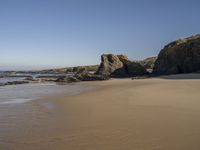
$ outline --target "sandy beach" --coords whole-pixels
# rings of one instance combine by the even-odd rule
[[[180,80],[176,80],[174,76],[166,78],[157,78],[133,80],[129,79],[113,79],[108,81],[94,82],[84,82],[85,86],[89,86],[94,87],[94,89],[75,96],[59,96],[27,102],[23,115],[16,119],[12,127],[5,127],[6,131],[0,135],[0,149],[4,150],[189,150],[200,150],[200,80],[196,78],[192,80],[193,76],[186,78],[182,75]]]
[[[197,17],[200,13],[200,0],[180,1],[136,0],[36,0],[0,0],[0,99],[0,150],[200,150],[200,21]]]

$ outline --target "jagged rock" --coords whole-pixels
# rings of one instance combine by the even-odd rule
[[[89,71],[87,69],[83,68],[79,69],[76,71],[76,74],[82,74],[89,73]]]
[[[89,72],[96,72],[99,66],[100,65],[93,65],[89,66],[81,66],[73,67],[73,72],[79,73],[80,72],[84,70],[87,70]]]
[[[26,77],[24,80],[31,81],[35,81],[33,77],[31,76]]]
[[[147,69],[153,69],[155,62],[157,58],[156,56],[154,57],[149,57],[143,60],[142,60],[138,62]]]
[[[125,55],[117,55],[117,56],[122,63],[124,64],[128,61],[129,61],[127,56]]]
[[[135,76],[142,75],[146,75],[147,73],[146,69],[143,66],[136,62],[133,62],[129,61],[127,56],[123,55],[104,54],[103,54],[101,57],[101,63],[99,68],[96,74],[107,76],[122,77]]]
[[[96,74],[98,74],[106,76],[110,76],[112,74],[125,74],[124,64],[122,63],[117,55],[109,54],[103,54],[101,57],[101,63]]]
[[[73,72],[77,72],[83,69],[85,69],[92,72],[96,72],[99,66],[97,65],[92,65],[88,66],[84,66],[70,67],[63,68],[53,69],[49,69],[38,71],[38,73],[43,74],[64,74]]]
[[[81,81],[96,81],[107,80],[110,78],[107,76],[103,75],[99,75],[86,72],[82,73],[80,73],[75,75],[75,77]]]
[[[70,77],[62,76],[63,77],[58,77],[58,79],[54,82],[66,83],[79,82],[80,82],[80,80],[74,77]]]
[[[160,52],[158,56],[158,59],[156,60],[153,72],[155,74],[170,74],[189,73],[194,72],[200,70],[200,35],[196,35],[188,38],[182,39],[180,39],[169,44],[164,47]]]
[[[46,79],[57,79],[59,77],[63,77],[63,75],[49,74],[51,75],[40,75],[35,78],[43,79],[41,78]],[[65,76],[64,75],[64,77],[65,77]]]
[[[55,78],[40,78],[38,81],[42,83],[45,82],[56,82],[57,79]]]
[[[26,84],[30,82],[27,81],[10,81],[12,82],[8,82],[3,85],[13,85],[22,84]]]

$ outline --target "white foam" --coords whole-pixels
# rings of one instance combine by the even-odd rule
[[[26,98],[15,98],[17,99],[12,99],[2,102],[0,102],[0,104],[19,104],[27,102],[31,100],[32,100],[34,99]]]

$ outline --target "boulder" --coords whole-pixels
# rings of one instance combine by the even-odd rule
[[[140,64],[137,62],[130,62],[132,61],[128,60],[128,57],[124,55],[119,55],[107,54],[103,54],[101,57],[101,63],[99,68],[96,74],[100,75],[116,77],[126,77],[142,75],[146,75],[147,73],[146,69]]]
[[[110,76],[112,74],[125,74],[124,64],[122,62],[117,55],[109,54],[103,54],[101,57],[101,63],[96,73],[97,74],[106,76]]]
[[[155,63],[155,65],[153,71],[154,74],[171,74],[188,73],[195,72],[199,70],[200,70],[200,35],[196,35],[191,37],[183,39],[180,39],[171,43],[167,45],[161,50]]]

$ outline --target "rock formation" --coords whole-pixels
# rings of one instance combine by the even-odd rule
[[[100,67],[99,67],[97,72],[95,73],[97,74],[106,76],[121,77],[135,76],[142,75],[146,75],[147,73],[146,69],[143,66],[136,62],[130,62],[132,61],[128,60],[128,57],[124,55],[119,55],[107,54],[103,54],[101,57],[101,62]]]
[[[101,63],[99,68],[98,69],[97,74],[105,75],[106,76],[110,76],[112,74],[116,73],[121,74],[119,73],[123,74],[125,73],[125,69],[122,67],[124,67],[122,62],[120,60],[117,55],[107,54],[108,55],[104,54],[101,57]],[[118,73],[117,71],[118,69]]]
[[[27,81],[10,81],[12,82],[8,82],[3,85],[12,85],[25,84],[30,83]]]
[[[77,72],[77,73],[83,70],[87,70],[89,72],[96,72],[99,66],[100,65],[91,65],[89,66],[81,66],[73,67],[73,71],[71,72]]]
[[[153,71],[154,74],[171,74],[188,73],[195,72],[199,70],[200,70],[200,35],[196,35],[188,38],[182,39],[180,39],[171,43],[167,45],[161,50],[155,63],[155,65]]]
[[[80,71],[82,70],[86,70],[92,72],[96,72],[99,66],[97,65],[92,65],[88,66],[84,66],[68,67],[64,68],[52,69],[48,69],[39,71],[38,73],[43,74],[64,74],[68,73],[75,72],[75,73]]]
[[[60,78],[59,76],[55,82],[62,83],[67,83],[80,82],[80,80],[74,77],[70,77],[62,76]]]
[[[96,81],[107,80],[110,78],[108,76],[95,74],[87,72],[82,72],[84,73],[79,73],[74,76],[76,78],[81,81]]]
[[[157,58],[156,56],[154,57],[150,57],[146,58],[143,60],[139,61],[139,63],[147,69],[153,69],[155,62]]]
[[[124,64],[127,74],[127,76],[132,76],[130,77],[139,76],[147,75],[148,74],[147,70],[140,64],[141,63],[128,61],[125,63]]]

